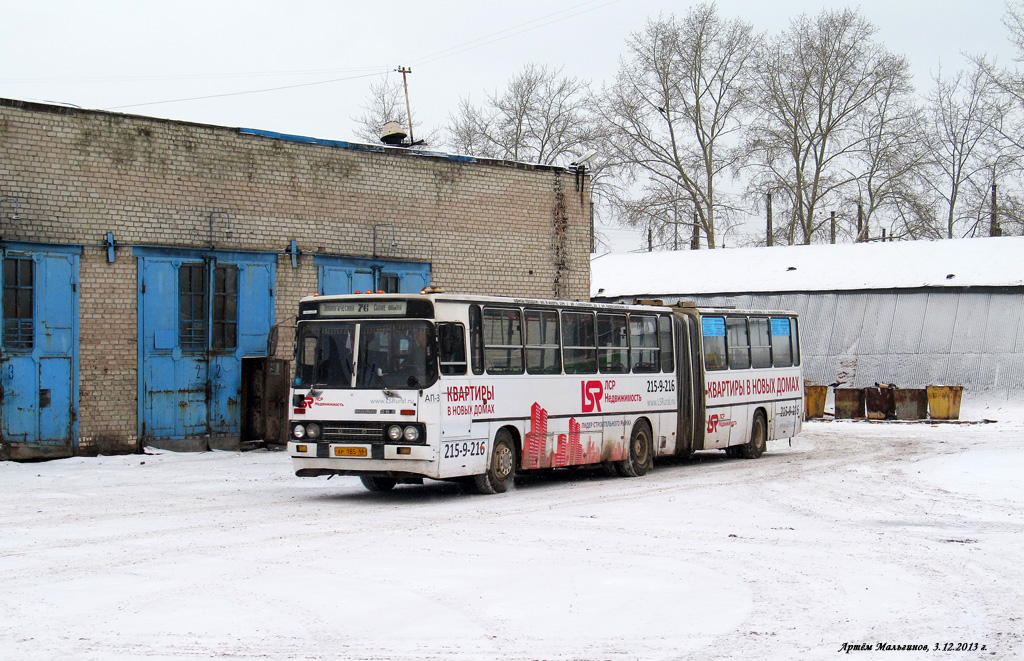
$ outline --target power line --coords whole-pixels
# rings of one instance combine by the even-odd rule
[[[328,80],[282,86],[257,90],[251,90],[235,92],[166,100],[123,105],[106,108],[108,110],[115,110],[153,105],[191,101],[234,96],[274,91],[319,85],[380,75],[387,72],[378,70],[372,73]]]
[[[466,52],[478,48],[620,2],[622,0],[589,0],[570,7],[470,41],[414,60],[413,63],[425,64]],[[105,108],[109,110],[117,110],[147,106],[254,94],[328,84],[385,74],[390,71],[391,67],[380,66],[345,69],[318,70],[325,72],[344,71],[371,71],[364,74],[304,83],[234,92],[121,105]],[[185,78],[205,78],[252,77],[272,75],[310,75],[318,71],[310,70],[278,74],[270,72],[257,72],[246,74],[207,74],[199,76],[127,77],[119,78],[127,81],[150,80],[169,80]],[[603,3],[594,6],[597,2]]]
[[[447,49],[442,50],[415,60],[414,64],[425,64],[458,54],[542,27],[574,17],[622,1],[620,0],[609,0],[600,5],[555,18],[551,18],[600,1],[601,0],[589,0],[573,6],[503,30],[498,31]],[[549,17],[553,20],[546,21]]]
[[[90,83],[191,80],[280,77],[285,76],[303,76],[363,72],[380,72],[382,67],[378,66],[371,67],[359,67],[281,71],[259,71],[251,72],[170,74],[162,75],[132,75],[110,76],[35,78],[0,78],[0,84],[49,83]]]

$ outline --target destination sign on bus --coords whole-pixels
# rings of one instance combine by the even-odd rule
[[[334,301],[321,303],[319,307],[320,316],[335,317],[378,316],[404,316],[407,311],[407,301]]]

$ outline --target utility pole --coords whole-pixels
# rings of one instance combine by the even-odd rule
[[[690,248],[692,250],[700,250],[700,231],[699,220],[697,212],[695,210]]]
[[[772,215],[772,197],[771,193],[767,193],[767,220],[766,243],[768,247],[773,247],[773,229],[772,224],[773,220]]]
[[[674,216],[673,227],[674,225],[674,230],[673,251],[678,251],[679,232],[678,231],[679,222],[678,213],[678,201],[676,200],[673,204]]]
[[[857,221],[858,235],[857,242],[866,242],[869,238],[868,228],[864,224],[863,207],[862,203],[857,203]]]
[[[1002,235],[998,222],[997,189],[997,185],[993,182],[991,189],[991,210],[990,231],[989,236],[996,237]]]
[[[412,73],[411,69],[400,66],[396,71],[403,75],[403,81],[407,105],[407,113],[409,133],[410,144],[414,144],[415,142],[413,131],[411,112],[411,107],[409,97],[407,78],[407,74]]]
[[[832,210],[831,214],[830,239],[831,244],[835,245],[836,241],[836,212]],[[858,230],[859,233],[859,227]]]

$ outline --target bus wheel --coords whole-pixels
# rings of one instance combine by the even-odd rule
[[[393,489],[397,483],[396,479],[385,477],[361,476],[360,479],[365,488],[372,492],[384,492]]]
[[[767,428],[765,418],[763,413],[759,411],[754,415],[751,431],[751,437],[750,442],[740,447],[742,451],[742,458],[755,459],[761,457],[766,448]]]
[[[639,422],[633,426],[626,459],[616,463],[616,468],[622,477],[637,477],[645,474],[653,467],[652,442],[652,432],[647,422]]]
[[[513,485],[516,469],[516,456],[514,443],[510,433],[505,429],[501,429],[496,435],[488,469],[484,474],[474,476],[474,484],[478,492],[485,494],[503,493],[509,490]]]

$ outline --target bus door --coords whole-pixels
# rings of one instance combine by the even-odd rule
[[[676,330],[676,348],[677,380],[678,438],[676,448],[676,455],[685,456],[703,448],[705,427],[704,429],[703,367],[700,358],[700,347],[696,319],[688,315],[674,315]]]
[[[438,346],[438,365],[440,378],[434,388],[438,390],[438,402],[440,427],[442,440],[466,439],[472,436],[472,416],[466,414],[459,403],[460,397],[448,394],[449,389],[457,394],[460,389],[470,385],[466,347],[466,328],[461,322],[438,322],[435,327]],[[421,406],[425,403],[421,394]]]

